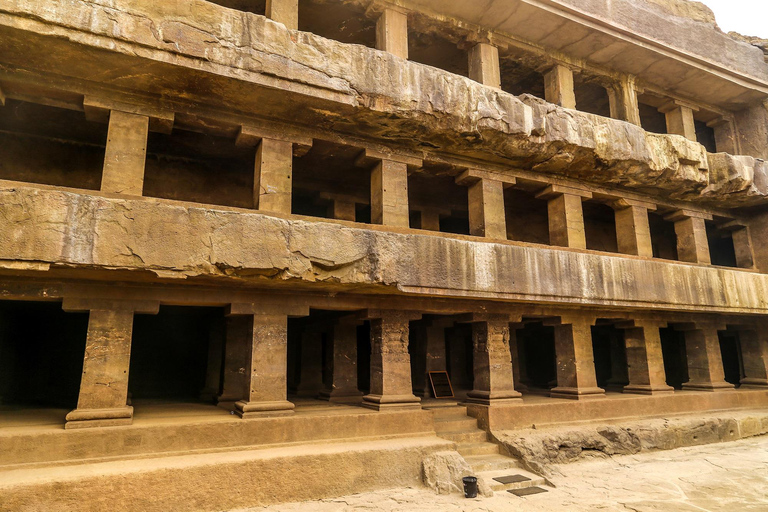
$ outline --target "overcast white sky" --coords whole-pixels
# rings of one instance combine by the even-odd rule
[[[768,0],[698,0],[711,8],[714,12],[719,26],[724,32],[735,31],[744,35],[768,38]]]

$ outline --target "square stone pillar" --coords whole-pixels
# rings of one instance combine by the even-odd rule
[[[290,30],[298,30],[298,0],[266,0],[266,17],[276,22],[284,24]]]
[[[666,221],[673,221],[677,238],[677,244],[678,260],[685,262],[707,264],[711,264],[711,260],[705,220],[712,220],[712,215],[686,210],[678,210],[664,217]]]
[[[501,89],[500,65],[498,48],[491,44],[481,42],[476,44],[469,51],[469,78],[484,85],[497,89]]]
[[[388,226],[409,228],[410,224],[410,214],[408,198],[408,175],[409,169],[419,168],[423,165],[421,159],[399,154],[386,154],[366,148],[357,159],[356,166],[371,169],[371,223]]]
[[[558,64],[544,74],[545,86],[545,100],[549,102],[565,108],[576,109],[576,101],[574,87],[573,71],[569,68],[560,64]]]
[[[147,302],[129,302],[89,299],[64,299],[63,310],[70,312],[89,311],[88,331],[85,345],[84,362],[77,408],[66,415],[65,429],[127,425],[132,423],[133,407],[127,405],[129,372],[134,313],[158,314],[159,303]]]
[[[242,418],[247,418],[291,414],[295,406],[287,400],[287,320],[289,316],[307,316],[309,312],[307,307],[285,304],[230,304],[228,315],[246,317],[245,323],[246,352],[244,388],[241,392],[241,399],[234,403],[235,413]]]
[[[524,351],[522,345],[518,342],[517,329],[524,327],[524,323],[510,324],[510,350],[513,369],[513,379],[514,389],[521,392],[528,390],[527,382],[529,382],[527,371],[527,365]]]
[[[314,326],[306,326],[301,336],[300,376],[296,394],[301,397],[315,397],[324,389],[323,378],[323,362],[322,351],[323,333]]]
[[[629,122],[638,126],[641,126],[640,114],[636,88],[635,77],[630,75],[620,78],[613,86],[607,88],[611,118]]]
[[[215,321],[209,330],[209,338],[206,377],[205,385],[200,394],[200,399],[205,402],[213,402],[218,403],[218,397],[221,391],[224,349],[226,337],[226,321]]]
[[[591,192],[558,185],[550,185],[535,197],[548,200],[548,213],[550,237],[550,244],[557,246],[586,249],[586,240],[583,214],[582,201],[593,197]]]
[[[147,144],[149,129],[149,117],[142,115],[115,110],[111,110],[109,117],[109,127],[101,185],[101,192],[142,196],[143,190]]]
[[[471,235],[501,240],[507,240],[506,217],[504,198],[504,188],[516,184],[515,178],[498,173],[469,169],[456,178],[456,184],[468,186],[469,226]]]
[[[254,168],[253,197],[253,207],[258,210],[290,215],[292,202],[292,165],[294,156],[302,156],[310,150],[313,142],[311,138],[287,135],[266,130],[259,127],[243,125],[235,140],[237,147],[256,147],[256,154]]]
[[[726,391],[733,390],[734,386],[724,380],[724,373],[718,331],[725,330],[726,326],[715,322],[704,321],[688,324],[679,325],[675,328],[684,332],[688,367],[689,381],[683,384],[683,390],[712,391]]]
[[[333,198],[330,210],[330,216],[335,219],[341,220],[352,221],[352,222],[356,221],[356,203],[352,200],[341,198]]]
[[[647,257],[653,257],[653,252],[648,211],[657,209],[655,204],[627,199],[619,199],[612,204],[615,211],[615,221],[617,237],[617,245],[619,253]]]
[[[421,315],[395,310],[368,310],[364,317],[370,320],[371,332],[371,350],[370,393],[363,397],[363,406],[378,410],[418,409],[421,407],[419,398],[414,395],[412,387],[410,357],[408,349],[409,339],[409,321],[419,319]]]
[[[695,142],[697,141],[693,112],[699,109],[697,107],[675,100],[659,108],[659,111],[665,114],[666,119],[667,131],[670,134],[681,135]]]
[[[740,380],[741,388],[758,388],[763,389],[768,388],[768,326],[761,325],[754,328],[744,327],[740,327],[738,333],[741,350],[745,376]]]
[[[753,245],[749,228],[746,224],[736,220],[724,223],[718,226],[719,231],[730,232],[734,248],[736,263],[739,268],[744,268],[751,269],[755,267],[755,261]]]
[[[440,232],[440,220],[442,215],[450,215],[450,210],[446,210],[435,208],[424,208],[420,210],[419,209],[420,221],[419,229]]]
[[[472,315],[472,325],[474,384],[473,390],[468,393],[468,402],[489,406],[506,404],[521,403],[521,395],[514,387],[514,378],[510,348],[510,318],[506,315]]]
[[[225,340],[222,373],[222,389],[217,401],[218,406],[230,410],[234,408],[234,404],[245,397],[245,390],[248,384],[248,373],[250,348],[253,330],[253,318],[248,315],[241,315],[233,316],[229,315],[225,321]]]
[[[407,15],[403,12],[390,8],[383,10],[376,24],[376,49],[388,52],[403,59],[408,59],[408,38]]]
[[[734,120],[732,116],[725,116],[714,119],[706,124],[714,130],[716,149],[718,153],[727,153],[733,155],[737,155],[741,154],[738,141],[738,136],[736,132]]]
[[[629,322],[618,324],[617,327],[624,330],[624,338],[626,349],[627,365],[629,376],[629,384],[623,387],[623,393],[650,394],[672,393],[675,389],[667,385],[659,329],[666,326],[666,323],[652,320],[635,320]]]
[[[331,352],[331,388],[320,392],[320,398],[334,402],[359,402],[363,394],[359,391],[358,384],[357,349],[357,328],[360,323],[358,319],[350,317],[343,317],[336,320],[331,326],[328,338],[330,346],[326,349]]]
[[[557,386],[551,390],[550,396],[557,398],[580,399],[603,397],[605,391],[597,386],[591,328],[595,321],[593,317],[576,315],[561,317],[561,324],[555,324],[555,343],[557,370]]]

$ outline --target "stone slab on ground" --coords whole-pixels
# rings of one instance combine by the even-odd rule
[[[705,512],[768,511],[768,436],[737,441],[677,449],[671,451],[642,453],[635,455],[612,456],[556,466],[559,474],[552,479],[557,487],[550,492],[523,498],[498,492],[493,498],[468,500],[456,495],[438,495],[423,489],[393,489],[324,500],[250,509],[246,512],[296,512],[300,511],[339,512],[364,510],[371,512],[504,512],[512,510],[526,512],[564,511],[645,512]]]

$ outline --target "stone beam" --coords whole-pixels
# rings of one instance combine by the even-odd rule
[[[390,8],[383,10],[376,23],[376,49],[388,52],[403,59],[408,59],[408,24],[407,15],[403,12]]]
[[[499,52],[496,46],[483,42],[479,42],[470,49],[468,54],[469,62],[469,78],[482,84],[493,88],[500,89],[501,87]]]
[[[550,243],[557,246],[586,249],[586,242],[582,203],[583,199],[592,198],[591,192],[556,185],[552,185],[536,195],[537,198],[548,200],[548,211],[550,238]]]
[[[281,23],[286,26],[289,30],[298,30],[298,0],[266,0],[266,17],[276,22]]]
[[[420,399],[413,394],[409,350],[409,320],[417,320],[420,316],[406,312],[393,310],[378,310],[376,311],[367,311],[364,316],[370,320],[371,332],[371,353],[370,394],[363,396],[363,406],[378,410],[420,409]]]
[[[686,210],[678,210],[664,217],[668,221],[674,222],[675,231],[677,238],[677,247],[678,257],[680,261],[705,264],[711,264],[711,259],[705,221],[713,219],[712,215],[703,213]]]
[[[681,135],[692,141],[696,142],[697,140],[693,114],[697,107],[677,101],[673,101],[659,108],[659,111],[665,114],[667,129],[667,133],[672,134]]]
[[[624,199],[620,199],[612,204],[615,211],[615,220],[617,239],[617,245],[619,253],[648,257],[652,257],[653,253],[649,221],[648,211],[657,209],[655,204]]]
[[[557,386],[551,390],[550,396],[558,398],[581,399],[600,397],[604,396],[605,391],[597,386],[592,339],[591,328],[594,323],[593,317],[575,315],[571,317],[562,317],[560,324],[554,325],[555,331],[555,344],[557,368]]]
[[[637,320],[622,324],[618,324],[617,327],[624,330],[624,337],[629,378],[629,384],[623,388],[623,393],[652,394],[669,393],[675,391],[672,387],[667,385],[659,329],[666,326],[666,323],[653,320]]]
[[[544,74],[545,86],[545,100],[549,102],[565,108],[576,109],[576,103],[574,85],[573,71],[569,68],[560,64],[558,64]]]
[[[611,87],[607,88],[611,118],[629,122],[637,126],[641,126],[640,114],[635,80],[635,76],[625,76],[620,79]]]
[[[125,425],[132,424],[133,408],[127,404],[133,322],[135,313],[157,314],[159,306],[156,302],[101,301],[97,299],[65,299],[62,306],[65,311],[89,311],[89,318],[82,374],[77,408],[66,415],[65,429],[72,429]]]

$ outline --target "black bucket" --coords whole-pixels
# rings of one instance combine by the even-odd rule
[[[464,487],[465,498],[476,498],[478,493],[477,477],[471,476],[467,476],[462,479]]]

